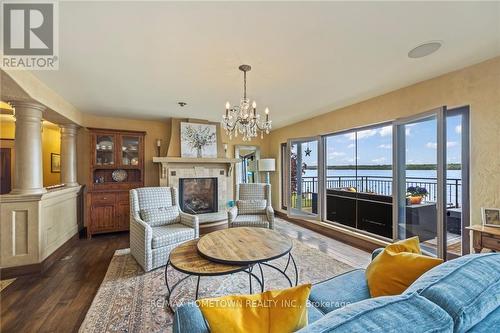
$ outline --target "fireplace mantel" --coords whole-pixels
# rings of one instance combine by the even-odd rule
[[[239,162],[242,160],[235,158],[194,158],[172,157],[153,157],[153,163],[161,163],[163,168],[167,168],[167,164],[189,164],[193,165],[214,164],[224,164],[227,166],[228,174],[226,175],[230,176],[233,168],[234,168],[234,164]]]

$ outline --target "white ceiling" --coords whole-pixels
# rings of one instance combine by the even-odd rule
[[[226,100],[238,103],[242,93],[242,75],[236,68],[244,62],[254,67],[248,76],[249,95],[260,107],[269,106],[275,128],[320,114],[488,59],[500,54],[500,2],[393,2],[267,3],[119,2],[60,2],[60,71],[41,71],[34,74],[82,111],[102,115],[152,119],[172,117],[187,117],[220,121]],[[443,40],[445,45],[436,53],[422,59],[408,59],[407,52],[420,43],[430,40]],[[183,100],[189,104],[181,109],[177,103]]]

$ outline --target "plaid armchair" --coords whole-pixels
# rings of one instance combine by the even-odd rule
[[[130,190],[130,249],[132,255],[146,272],[161,266],[166,265],[171,250],[182,243],[199,237],[199,224],[197,216],[184,213],[179,209],[177,189],[173,187],[146,187]]]
[[[228,211],[228,228],[239,227],[260,227],[274,229],[274,211],[271,205],[271,184],[239,184],[239,196],[235,206]]]

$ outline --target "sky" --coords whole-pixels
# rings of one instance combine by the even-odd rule
[[[392,164],[392,125],[383,127],[370,129],[357,132],[357,139],[355,132],[346,133],[328,136],[326,140],[327,161],[328,165],[354,165],[356,160],[356,144],[357,142],[357,165],[369,165]],[[406,141],[406,158],[407,164],[435,164],[437,160],[436,120],[428,120],[405,125]],[[447,157],[448,163],[460,163],[461,159],[460,151],[461,129],[461,116],[447,117]],[[318,148],[316,142],[302,144],[303,160],[309,167],[317,165]],[[305,151],[310,148],[310,156],[306,156]]]

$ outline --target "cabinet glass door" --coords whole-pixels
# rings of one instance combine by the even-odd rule
[[[115,137],[112,135],[96,135],[96,142],[95,165],[100,166],[111,166],[115,165]]]
[[[125,166],[137,166],[140,164],[139,149],[140,138],[136,136],[122,136],[121,159],[121,164]]]

